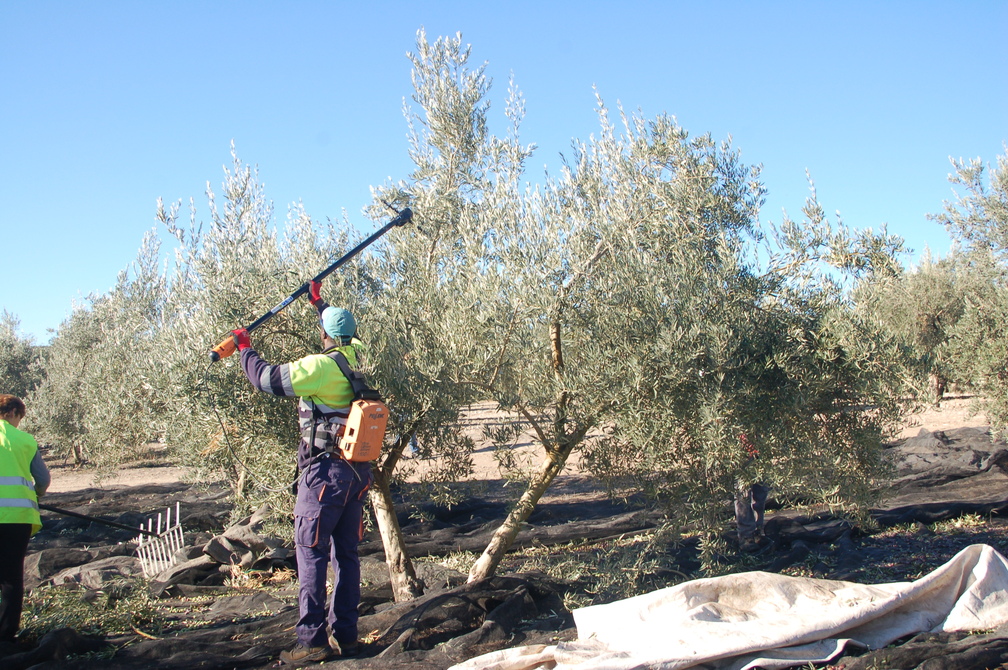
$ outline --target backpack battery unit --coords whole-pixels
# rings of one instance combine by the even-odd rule
[[[367,385],[366,381],[360,373],[351,369],[345,356],[340,351],[328,354],[337,364],[350,383],[354,395],[344,433],[339,443],[340,451],[345,459],[352,462],[367,462],[377,459],[381,451],[388,418],[388,409],[378,392]]]
[[[388,409],[384,402],[377,400],[369,400],[359,399],[352,403],[346,425],[345,432],[340,442],[340,448],[346,460],[354,462],[372,461],[378,458],[381,452],[388,416]]]

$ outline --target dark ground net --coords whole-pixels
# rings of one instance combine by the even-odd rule
[[[150,585],[138,580],[130,533],[71,518],[47,516],[44,530],[35,537],[25,566],[29,588],[72,590],[82,602],[106,603],[124,581],[145,584],[155,605],[172,610],[163,630],[152,634],[140,629],[100,637],[89,630],[57,629],[18,647],[0,648],[0,669],[21,669],[258,668],[275,667],[279,653],[293,644],[295,583],[260,589],[237,586],[225,562],[244,564],[247,571],[277,573],[294,568],[290,547],[256,534],[255,519],[229,524],[230,502],[224,490],[173,485],[111,490],[94,489],[46,497],[52,505],[137,526],[149,515],[181,500],[188,555],[171,577]],[[1008,553],[1003,515],[1008,514],[1008,445],[991,439],[988,431],[965,428],[943,433],[923,433],[889,449],[898,470],[870,529],[828,514],[808,515],[789,509],[774,510],[765,529],[773,544],[744,568],[785,572],[801,565],[808,575],[870,583],[908,579],[940,564],[969,544],[984,542]],[[360,630],[364,643],[359,657],[330,661],[333,667],[376,669],[441,669],[491,650],[576,639],[573,619],[563,602],[576,584],[537,573],[505,575],[467,586],[464,575],[430,562],[416,564],[428,588],[425,596],[407,603],[393,603],[380,541],[374,534],[361,545],[364,584]],[[519,546],[561,546],[576,540],[615,537],[653,528],[659,519],[635,500],[611,501],[602,496],[560,495],[541,505],[520,537]],[[833,664],[850,670],[893,669],[995,668],[1008,662],[1008,631],[980,631],[973,634],[922,634],[883,650],[852,654]],[[502,497],[488,494],[449,509],[426,505],[400,517],[411,556],[443,556],[462,550],[481,551],[508,510]],[[668,547],[680,572],[692,577],[699,565],[695,543],[681,542]],[[962,532],[935,532],[932,523],[976,514],[986,522]],[[201,603],[198,611],[184,611],[195,602]],[[902,527],[910,532],[890,533],[886,530]]]

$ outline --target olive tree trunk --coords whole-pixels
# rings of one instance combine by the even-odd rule
[[[551,440],[535,418],[523,408],[522,413],[533,428],[546,450],[546,456],[537,474],[531,481],[516,505],[499,528],[495,532],[483,553],[470,569],[468,583],[487,578],[494,574],[501,560],[513,544],[518,534],[551,484],[562,471],[572,451],[583,440],[589,426],[584,423],[569,430],[568,424],[571,395],[565,391],[561,391],[553,407],[553,432],[556,440]],[[562,382],[564,374],[564,361],[560,320],[554,320],[550,329],[550,339],[553,373],[557,381]]]
[[[396,515],[389,484],[389,473],[394,466],[403,445],[399,444],[383,462],[373,468],[374,482],[369,495],[384,548],[393,593],[396,602],[409,601],[423,594],[423,583],[417,577],[407,552],[402,532]]]
[[[526,490],[500,527],[496,531],[481,556],[471,567],[468,578],[468,583],[487,578],[493,575],[503,557],[513,544],[518,534],[545,492],[562,470],[573,447],[571,443],[564,451],[557,450],[549,452],[542,464],[537,475],[529,484]]]

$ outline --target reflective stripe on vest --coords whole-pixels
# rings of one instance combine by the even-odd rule
[[[7,477],[0,477],[0,486],[24,486],[29,488],[33,488],[33,483],[25,478],[17,476],[9,476]]]
[[[37,511],[38,507],[38,503],[33,500],[22,498],[0,498],[0,507],[35,508]]]

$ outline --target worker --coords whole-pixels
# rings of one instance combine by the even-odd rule
[[[770,488],[760,482],[755,482],[741,486],[736,490],[735,507],[737,530],[740,550],[745,553],[756,553],[768,547],[770,542],[764,533],[765,507]]]
[[[757,553],[767,548],[771,544],[764,534],[765,508],[770,488],[760,481],[740,479],[737,485],[734,504],[736,520],[736,527],[740,551],[747,553]],[[746,465],[753,463],[759,456],[758,449],[744,432],[740,437],[741,446],[749,458]]]
[[[320,336],[323,351],[283,365],[269,365],[252,347],[247,329],[233,331],[243,370],[253,387],[276,396],[299,396],[298,412],[301,436],[297,456],[298,474],[294,515],[294,535],[299,583],[299,619],[295,627],[298,643],[292,650],[281,652],[280,660],[286,665],[297,666],[324,661],[334,656],[350,657],[359,653],[358,630],[358,607],[360,600],[360,565],[357,548],[363,533],[363,504],[372,480],[370,463],[346,461],[338,447],[353,398],[352,386],[330,354],[341,351],[353,369],[361,364],[364,346],[356,336],[356,321],[348,310],[327,305],[320,295],[320,282],[310,282],[310,300],[319,312]],[[326,576],[330,562],[336,579],[326,618]]]
[[[50,484],[50,474],[40,454],[36,440],[32,435],[18,428],[26,413],[25,404],[19,397],[3,393],[0,397],[0,643],[13,643],[20,626],[24,593],[24,561],[30,537],[42,528],[37,498],[45,493]]]

